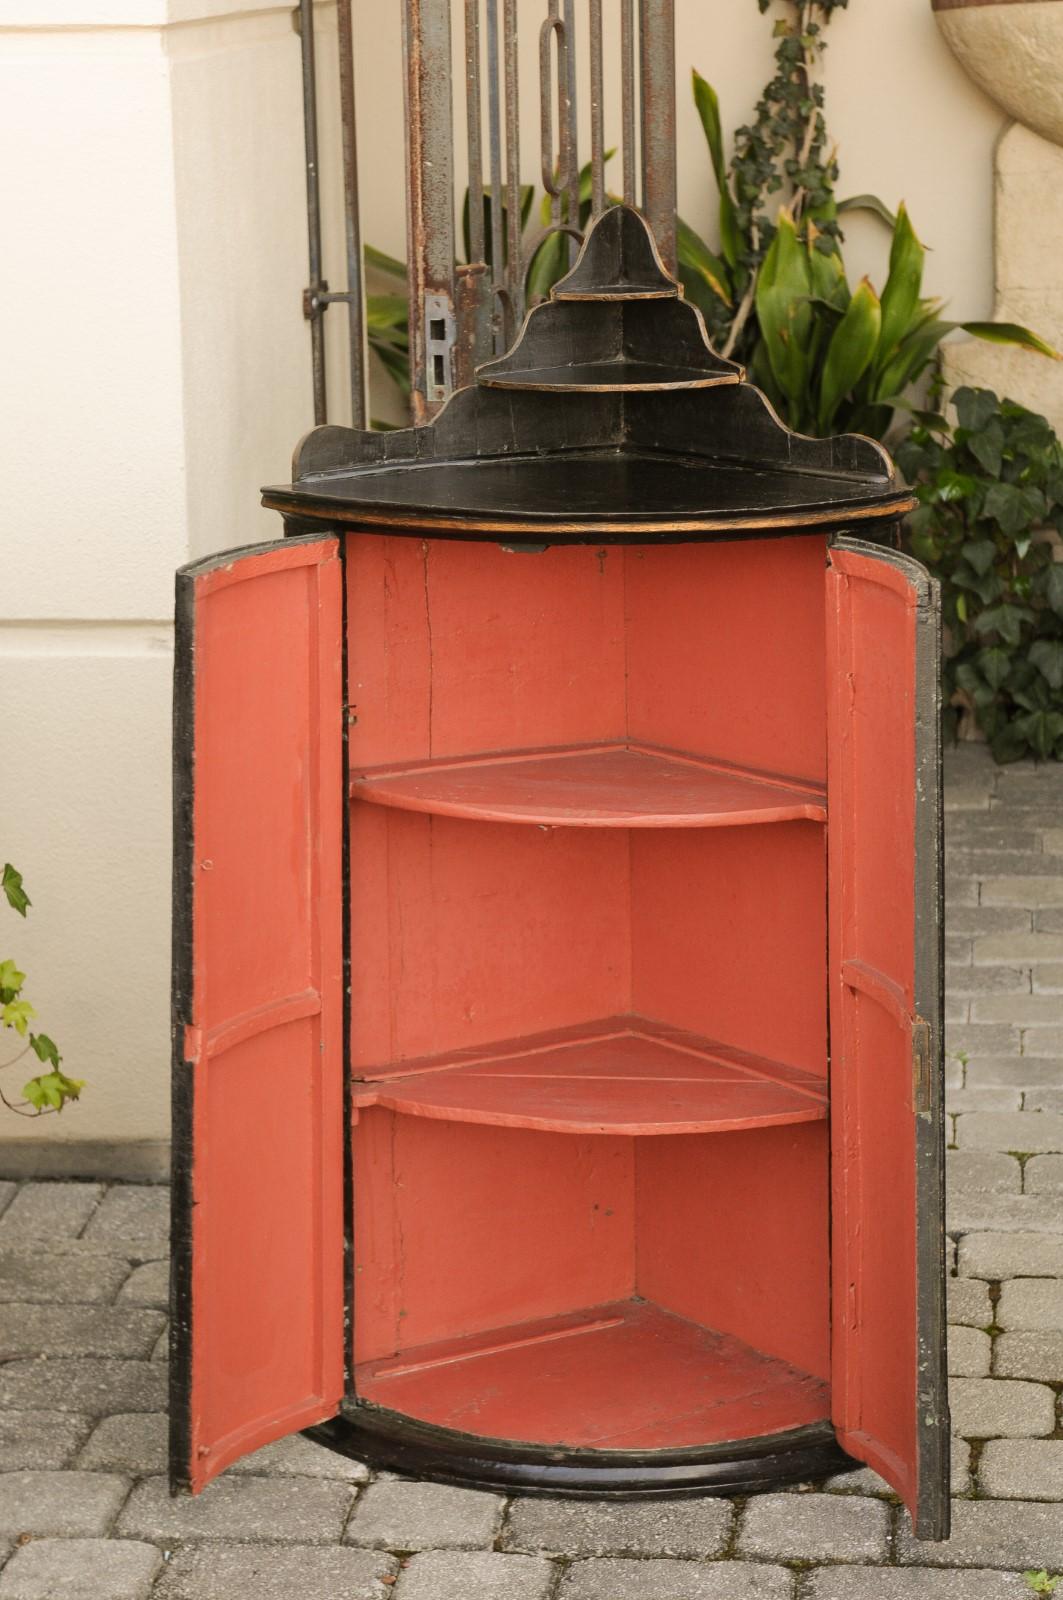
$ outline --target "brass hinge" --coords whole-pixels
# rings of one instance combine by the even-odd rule
[[[931,1024],[916,1015],[912,1021],[912,1092],[913,1110],[916,1115],[928,1114],[932,1107],[932,1092],[933,1038]]]

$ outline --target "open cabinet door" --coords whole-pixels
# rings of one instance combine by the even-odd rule
[[[232,551],[186,568],[178,575],[175,695],[175,762],[172,1369],[171,1488],[198,1491],[231,1461],[271,1440],[335,1414],[343,1391],[343,1308],[342,583],[337,540],[314,536]]]
[[[940,612],[937,585],[915,560],[856,539],[838,538],[830,549],[827,582],[828,676],[828,805],[832,1163],[832,1406],[841,1446],[880,1473],[905,1500],[920,1539],[945,1539],[949,1524],[949,1427],[945,1356],[944,1161],[941,975]]]

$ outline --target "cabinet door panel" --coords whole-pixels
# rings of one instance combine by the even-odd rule
[[[856,539],[838,538],[830,549],[827,582],[828,644],[828,795],[833,1277],[832,1389],[835,1426],[844,1449],[876,1469],[905,1499],[920,1538],[947,1537],[949,1436],[945,1356],[943,1167],[944,1163],[941,983],[940,614],[937,586],[918,562]]]
[[[178,575],[175,692],[175,769],[173,1137],[174,1142],[171,1445],[172,1486],[197,1491],[233,1460],[274,1438],[335,1414],[343,1390],[342,593],[338,546],[333,538],[311,537],[233,551],[186,568]]]

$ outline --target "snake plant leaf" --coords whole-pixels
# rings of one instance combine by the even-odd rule
[[[852,392],[870,365],[880,341],[883,309],[869,279],[865,277],[858,286],[844,315],[832,334],[823,367],[817,410],[817,428],[822,435],[830,432],[842,400]]]
[[[949,324],[950,329],[959,327],[973,336],[988,342],[1011,345],[1057,360],[1063,360],[1063,355],[1046,341],[1022,325],[1010,322],[999,322],[969,321]]]
[[[708,247],[697,233],[681,218],[677,218],[677,254],[681,280],[689,298],[697,304],[701,304],[700,294],[704,286],[729,309],[734,303],[730,282],[730,273],[727,264]]]
[[[786,398],[789,425],[797,429],[806,419],[810,363],[808,347],[814,313],[810,304],[811,281],[807,252],[801,244],[791,215],[785,207],[779,210],[776,233],[762,265],[757,284],[755,302],[761,333],[765,342],[772,372],[779,389]]]
[[[844,311],[852,299],[841,254],[835,249],[826,252],[817,246],[817,241],[822,235],[810,220],[807,232],[807,246],[810,277],[813,297],[825,303],[828,307]]]
[[[365,265],[405,281],[407,277],[407,268],[404,262],[378,249],[370,244],[365,244],[363,248],[363,256]]]
[[[712,87],[695,69],[692,74],[694,100],[709,149],[711,161],[719,193],[719,221],[722,254],[732,269],[738,264],[742,243],[732,196],[728,186],[718,97]]]
[[[920,294],[926,252],[917,237],[903,202],[899,208],[891,246],[888,277],[881,298],[881,330],[875,360],[876,371],[881,371],[904,337],[909,333],[921,314]]]
[[[837,213],[842,214],[853,212],[865,211],[877,216],[893,231],[897,224],[897,217],[878,196],[872,193],[862,193],[837,201]]]

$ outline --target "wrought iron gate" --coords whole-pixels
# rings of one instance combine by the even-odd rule
[[[581,178],[577,126],[581,87],[589,93],[589,215],[594,218],[611,202],[605,187],[604,69],[605,8],[620,36],[622,198],[640,207],[652,227],[666,263],[675,268],[675,89],[674,0],[518,0],[402,0],[403,20],[410,371],[414,422],[428,422],[454,388],[470,382],[475,365],[509,346],[528,308],[527,269],[533,253],[521,241],[518,10],[545,8],[539,32],[540,177],[549,199],[549,222],[534,244],[554,234],[564,237],[572,260],[581,239]],[[310,323],[315,423],[328,421],[324,319],[331,304],[347,306],[347,360],[353,426],[366,427],[365,291],[359,210],[352,0],[336,0],[346,287],[331,291],[323,273],[317,64],[313,0],[300,0],[295,16],[301,36],[306,167],[309,273],[303,311]],[[468,206],[468,262],[457,260],[455,229],[453,63],[455,11],[461,13],[469,193],[485,200]],[[583,86],[577,60],[577,37],[584,32],[588,65]]]

